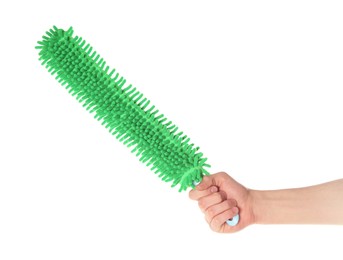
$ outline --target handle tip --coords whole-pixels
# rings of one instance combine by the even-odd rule
[[[194,187],[198,185],[199,183],[200,185],[201,179],[200,181],[196,180],[194,180],[193,183]]]
[[[233,217],[233,218],[226,221],[226,223],[230,226],[236,226],[238,223],[240,218],[238,213],[237,215]]]

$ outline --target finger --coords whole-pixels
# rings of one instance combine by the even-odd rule
[[[232,218],[236,215],[238,214],[239,210],[237,207],[233,207],[215,216],[210,223],[210,226],[213,231],[218,232],[222,232],[226,230],[227,230],[226,223],[227,220]]]
[[[204,212],[210,207],[217,204],[221,203],[222,201],[226,199],[225,194],[225,193],[218,191],[220,192],[216,192],[204,197],[200,198],[198,201],[199,208]]]
[[[229,200],[225,200],[220,203],[209,207],[205,212],[205,217],[206,221],[210,224],[213,219],[213,218],[222,213],[225,211],[237,206],[237,202],[236,201],[232,199],[227,199]]]
[[[189,198],[193,200],[198,200],[203,197],[207,196],[213,193],[218,191],[218,187],[214,186],[210,186],[208,189],[200,191],[196,190],[191,190],[189,193]]]

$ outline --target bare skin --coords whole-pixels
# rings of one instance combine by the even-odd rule
[[[205,176],[200,184],[195,189],[190,191],[189,196],[191,199],[196,200],[210,227],[213,231],[223,233],[231,233],[236,232],[252,224],[330,224],[343,225],[343,179],[333,181],[309,187],[278,190],[268,190],[264,191],[248,189],[236,181],[226,173],[221,172],[209,176]],[[231,227],[226,224],[226,221],[239,213],[240,217],[240,221],[236,226]]]

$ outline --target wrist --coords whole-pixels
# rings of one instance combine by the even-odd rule
[[[309,223],[311,216],[311,211],[305,206],[309,203],[311,203],[311,196],[306,192],[301,189],[285,189],[281,190],[268,190],[260,191],[256,190],[252,191],[253,203],[253,210],[256,224],[282,224]]]
[[[252,209],[254,217],[254,224],[283,224],[287,223],[292,222],[292,216],[294,208],[296,204],[291,195],[287,190],[252,190]]]
[[[263,192],[258,190],[250,190],[251,197],[252,203],[252,209],[253,219],[254,224],[263,224],[264,222],[263,218],[264,214],[264,213],[268,213],[263,209],[263,201],[264,199]]]

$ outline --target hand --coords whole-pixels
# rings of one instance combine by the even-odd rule
[[[194,200],[197,200],[200,208],[205,215],[205,218],[212,230],[221,233],[230,233],[238,231],[251,224],[254,223],[254,216],[252,206],[252,197],[249,190],[237,182],[226,173],[225,172],[221,172],[208,176],[204,176],[200,184],[195,187],[195,189],[189,192],[189,197]],[[240,215],[240,221],[236,226],[232,227],[226,224],[226,221],[239,213]]]
[[[220,172],[209,176],[204,176],[202,182],[198,185],[189,194],[190,198],[198,201],[199,206],[212,230],[221,233],[230,233],[238,231],[251,224],[257,223],[260,224],[330,224],[343,225],[343,179],[333,181],[313,186],[298,188],[275,190],[255,190],[247,189],[224,172]],[[240,216],[240,220],[236,226],[232,227],[226,224],[226,221],[236,215],[238,212]]]

